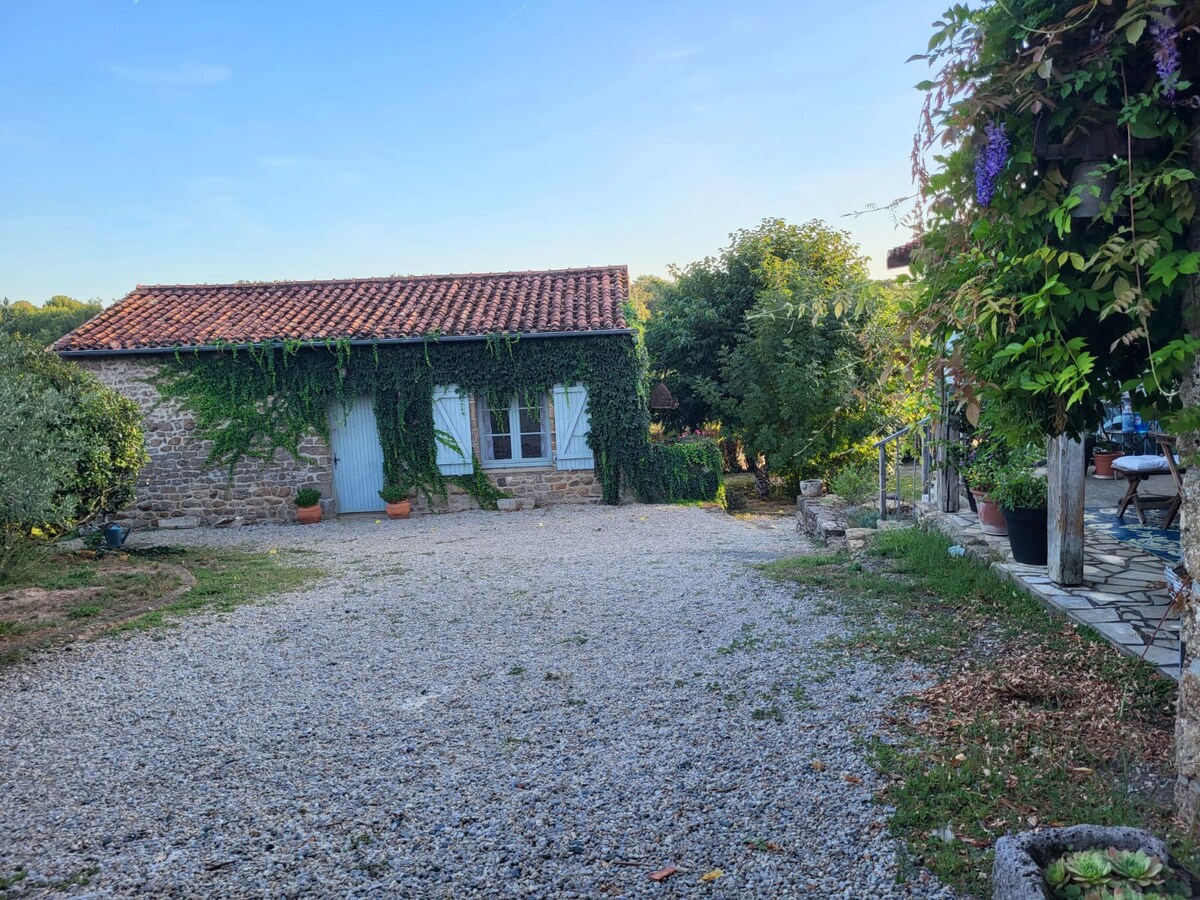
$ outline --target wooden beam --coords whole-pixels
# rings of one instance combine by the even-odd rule
[[[949,409],[949,394],[943,369],[939,371],[940,393],[939,410],[935,421],[936,451],[937,463],[934,476],[934,489],[936,508],[942,512],[954,513],[960,511],[961,477],[957,462],[960,434],[957,415]]]
[[[1084,522],[1085,460],[1083,442],[1063,436],[1050,439],[1048,448],[1048,576],[1059,585],[1077,585],[1082,583],[1084,574]]]

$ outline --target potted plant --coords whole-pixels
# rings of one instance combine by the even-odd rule
[[[1115,475],[1113,468],[1113,462],[1124,455],[1123,451],[1119,450],[1113,442],[1106,440],[1098,440],[1095,444],[1092,456],[1094,467],[1094,477],[1104,479],[1113,479]]]
[[[321,520],[322,512],[320,504],[321,494],[319,490],[311,487],[299,489],[296,495],[295,502],[297,509],[297,521],[301,524],[314,524]]]
[[[1047,481],[1044,475],[1037,474],[1027,460],[1015,459],[998,470],[990,498],[998,504],[1006,521],[1010,547],[1016,562],[1028,565],[1042,566],[1047,564],[1048,535],[1047,528]]]
[[[408,494],[409,490],[407,486],[401,484],[385,485],[379,493],[380,498],[385,502],[387,516],[391,519],[407,519],[411,513],[411,505]]]
[[[1007,534],[1006,520],[991,495],[996,483],[996,476],[1004,450],[1004,445],[992,443],[976,446],[968,455],[962,470],[963,477],[969,486],[969,493],[975,500],[974,506],[980,521],[981,528],[985,534],[1002,536]]]

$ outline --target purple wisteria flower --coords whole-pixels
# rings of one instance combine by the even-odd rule
[[[1175,82],[1177,81],[1180,67],[1180,56],[1177,44],[1178,30],[1172,15],[1167,9],[1162,12],[1165,20],[1154,19],[1149,28],[1154,47],[1154,55],[1157,73],[1165,89],[1164,94],[1169,99],[1174,99],[1176,92]]]
[[[988,206],[993,198],[997,180],[1007,162],[1010,143],[1006,135],[1004,123],[990,122],[984,128],[987,139],[986,145],[978,152],[975,165],[977,200],[981,206]]]

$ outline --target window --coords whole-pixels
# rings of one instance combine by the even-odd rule
[[[477,400],[478,407],[480,442],[484,465],[496,466],[548,464],[550,460],[548,403],[545,396],[528,405],[523,399],[514,399],[506,408],[491,409],[483,397]]]

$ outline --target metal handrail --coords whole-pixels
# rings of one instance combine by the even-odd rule
[[[900,457],[898,440],[908,435],[916,428],[920,428],[921,480],[919,484],[914,481],[913,499],[912,508],[915,516],[919,499],[927,492],[930,479],[931,460],[929,449],[931,416],[927,416],[921,420],[911,424],[873,443],[873,447],[879,450],[879,511],[881,520],[888,519],[888,444],[896,444],[896,498],[897,514],[901,512],[903,499],[900,472]]]

